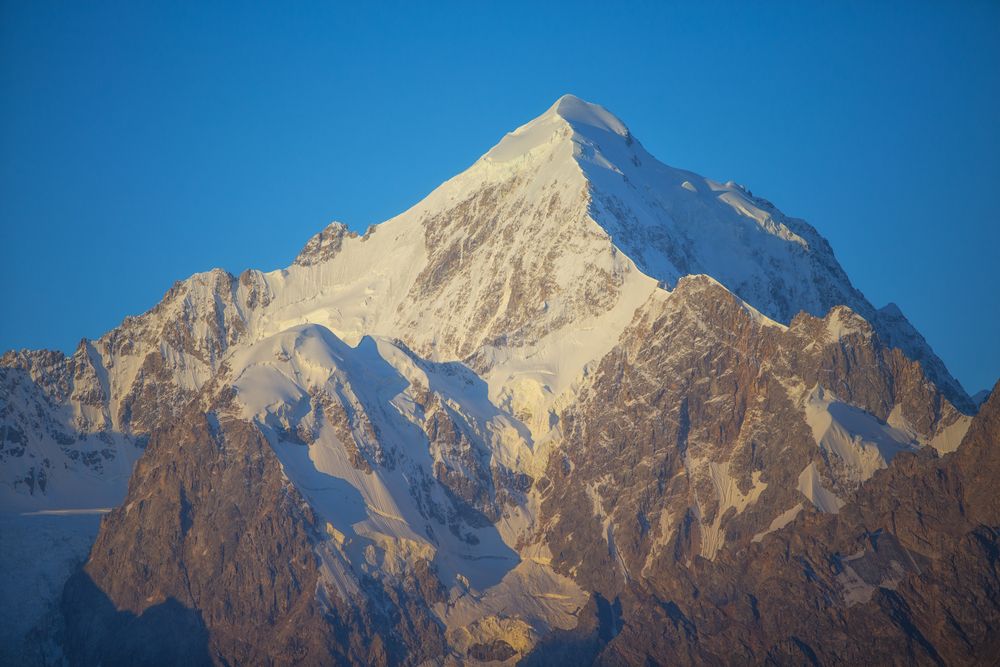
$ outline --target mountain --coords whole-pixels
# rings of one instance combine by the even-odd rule
[[[971,399],[976,406],[979,407],[987,401],[991,395],[991,390],[981,390],[971,397]]]
[[[157,306],[68,355],[49,352],[7,352],[0,361],[0,461],[3,489],[5,545],[21,544],[39,521],[106,511],[99,530],[67,523],[64,547],[31,569],[29,547],[5,547],[5,599],[26,596],[24,582],[45,582],[4,643],[10,659],[64,658],[73,663],[397,664],[593,660],[617,663],[692,661],[799,662],[805,654],[848,663],[858,654],[830,649],[821,635],[787,635],[779,628],[724,631],[725,604],[700,598],[698,590],[736,591],[763,584],[736,574],[749,557],[819,529],[900,496],[912,461],[956,461],[972,436],[989,459],[993,426],[895,305],[876,308],[852,285],[819,232],[735,184],[716,182],[657,162],[619,120],[602,108],[567,95],[407,211],[358,235],[335,222],[310,239],[290,267],[267,273],[210,271],[177,283]],[[886,611],[882,594],[861,600],[856,579],[825,579],[823,604],[850,630],[845,613],[885,627],[886,648],[902,647],[917,614]],[[966,651],[924,632],[925,656],[987,656],[984,635],[953,614]],[[896,536],[892,553],[932,559],[961,550],[961,538],[932,553]],[[952,513],[963,497],[950,492],[915,499]],[[893,586],[924,575],[898,556]],[[652,641],[641,628],[666,624],[680,632]],[[840,554],[841,543],[830,538],[816,554]],[[815,596],[788,600],[816,610]],[[993,566],[976,556],[970,567]]]

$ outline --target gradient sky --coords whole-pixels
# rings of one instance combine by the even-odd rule
[[[309,236],[336,218],[359,230],[407,208],[568,91],[607,107],[662,161],[723,181],[736,179],[793,216],[806,218],[826,236],[852,279],[877,306],[895,300],[971,393],[993,385],[1000,373],[1000,37],[1000,2],[816,3],[536,3],[382,4],[284,3],[66,3],[0,1],[0,274],[4,307],[0,319],[0,347],[74,348],[81,337],[97,337],[125,317],[151,308],[175,280],[219,265],[235,274],[250,266],[267,270],[287,266]]]

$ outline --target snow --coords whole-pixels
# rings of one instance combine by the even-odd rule
[[[859,604],[864,604],[869,602],[877,587],[895,590],[906,575],[907,569],[903,564],[894,559],[890,560],[887,567],[880,572],[880,580],[876,586],[865,581],[851,564],[865,557],[866,551],[862,550],[842,559],[843,569],[836,578],[842,589],[845,604],[849,607]],[[911,557],[909,565],[914,568],[916,566]]]
[[[611,132],[625,138],[629,137],[629,131],[621,121],[603,107],[593,103],[589,103],[571,94],[566,94],[559,98],[553,106],[542,116],[553,114],[560,116],[576,128],[584,126],[607,132]]]
[[[16,455],[10,450],[6,451],[0,469],[0,508],[9,512],[25,512],[56,509],[65,510],[115,506],[124,498],[134,464],[143,451],[129,438],[117,433],[75,433],[73,426],[75,422],[74,405],[54,404],[42,395],[36,384],[17,381],[1,398],[8,425],[19,429],[27,440],[22,454]],[[22,480],[33,474],[37,478],[41,471],[46,475],[44,488],[36,481],[34,488],[29,489]],[[56,437],[60,434],[76,434],[70,441],[64,435]]]
[[[553,627],[569,627],[576,621],[572,615],[585,601],[586,595],[568,580],[555,574],[545,562],[521,558],[511,546],[523,535],[528,523],[519,508],[497,525],[472,530],[479,542],[471,545],[456,538],[445,525],[435,524],[432,530],[412,499],[415,474],[432,478],[434,462],[425,437],[411,421],[418,416],[407,393],[419,386],[448,395],[452,407],[488,431],[493,427],[501,434],[515,427],[486,400],[485,385],[477,389],[475,376],[457,366],[440,366],[416,360],[409,351],[388,340],[365,338],[353,348],[320,325],[299,325],[232,355],[231,372],[242,415],[263,426],[287,476],[325,523],[329,540],[318,548],[324,582],[344,596],[357,594],[360,574],[371,568],[396,576],[418,557],[433,562],[443,582],[451,591],[452,601],[440,612],[446,625],[453,629],[516,608],[536,634]],[[306,421],[311,397],[321,392],[358,406],[373,420],[383,443],[398,443],[395,467],[373,466],[371,472],[355,468],[338,431],[323,420],[309,445],[283,440],[274,427]],[[350,436],[361,441],[365,434],[355,431]],[[436,488],[437,501],[445,503],[444,495]]]
[[[809,463],[799,476],[797,488],[818,510],[827,513],[838,513],[840,508],[844,506],[844,501],[828,490],[823,486],[818,469],[815,463]]]
[[[512,570],[506,574],[503,580],[480,597],[463,595],[449,601],[439,612],[445,625],[453,632],[479,624],[485,619],[500,619],[514,617],[528,626],[535,637],[541,636],[553,629],[570,629],[578,623],[577,614],[589,599],[589,594],[568,578],[556,573],[545,565],[529,560],[523,560]],[[497,639],[507,639],[500,624],[487,637],[477,637],[479,641]]]
[[[867,480],[878,470],[887,467],[898,452],[913,451],[923,446],[932,446],[942,454],[957,449],[969,426],[970,418],[959,414],[954,422],[942,428],[931,438],[921,437],[902,415],[902,406],[896,405],[885,422],[864,410],[842,401],[830,390],[818,384],[808,388],[800,384],[786,388],[792,400],[802,406],[802,414],[822,455],[825,470],[849,488]],[[808,465],[799,477],[798,488],[821,512],[837,512],[844,502],[823,486],[819,468],[815,462]],[[827,335],[836,341],[841,336],[859,330],[853,324],[858,317],[842,308],[839,317],[836,311],[827,323]],[[755,539],[777,529],[780,525],[758,534]]]
[[[826,331],[827,339],[831,342],[837,342],[847,336],[870,330],[869,329],[865,320],[859,315],[848,308],[842,307],[837,307],[831,310],[826,320]]]
[[[761,475],[760,471],[755,471],[752,475],[752,488],[745,494],[740,491],[737,480],[729,473],[730,463],[707,462],[707,469],[716,493],[719,505],[711,524],[701,523],[701,556],[712,561],[725,544],[725,529],[723,522],[730,509],[735,509],[735,514],[740,514],[749,506],[755,503],[768,485],[760,479]],[[688,466],[702,467],[693,458]]]
[[[585,127],[592,131],[612,133],[624,138],[629,135],[628,130],[619,119],[602,107],[588,103],[572,95],[567,94],[558,99],[545,113],[505,136],[501,142],[483,157],[490,162],[501,163],[522,159],[548,143],[567,137],[579,128]]]
[[[868,480],[877,469],[885,468],[899,451],[912,451],[920,446],[910,432],[879,421],[867,412],[838,400],[832,392],[817,384],[809,394],[805,403],[805,418],[820,449],[836,459],[838,465],[846,469],[849,478],[858,482]]]
[[[853,303],[859,297],[843,276],[830,276],[828,283],[837,293],[835,298],[821,292],[816,282],[792,278],[815,275],[830,258],[817,233],[804,222],[787,218],[767,204],[755,199],[742,188],[732,183],[723,184],[660,163],[636,141],[620,121],[589,122],[590,114],[601,116],[608,113],[603,108],[578,101],[564,118],[573,129],[574,155],[593,190],[592,216],[622,251],[635,261],[645,274],[671,284],[682,275],[700,273],[709,274],[770,318],[786,323],[801,309],[821,316],[832,303]],[[777,286],[783,300],[772,298]]]
[[[588,484],[586,491],[593,507],[594,515],[602,523],[602,531],[609,553],[626,581],[630,578],[628,570],[623,557],[616,547],[614,536],[614,526],[612,514],[605,510],[601,496],[597,486],[608,483],[608,477],[603,477],[599,484]]]
[[[972,418],[964,415],[962,415],[953,423],[941,430],[927,443],[941,454],[951,453],[958,449],[964,438],[971,424]]]
[[[544,440],[556,424],[553,420],[556,407],[572,401],[592,365],[604,357],[617,343],[622,332],[631,322],[636,312],[657,290],[657,284],[631,267],[626,271],[621,297],[611,308],[596,317],[572,322],[522,347],[516,348],[485,347],[484,355],[489,361],[489,369],[483,376],[490,388],[490,399],[495,405],[508,405],[512,415],[527,414],[525,422],[536,441]]]
[[[865,604],[870,601],[876,587],[869,584],[849,565],[845,565],[844,569],[836,577],[837,582],[841,586],[845,604],[849,607],[859,604]]]
[[[760,542],[767,535],[781,529],[793,521],[803,509],[802,503],[797,503],[791,508],[778,515],[769,525],[767,529],[754,535],[751,542]]]
[[[51,632],[58,624],[59,613],[58,606],[64,583],[75,568],[85,560],[99,528],[102,511],[49,511],[26,514],[0,513],[0,600],[5,601],[0,607],[0,664],[21,664],[29,662],[27,656],[46,655],[46,663],[57,664],[60,654]]]

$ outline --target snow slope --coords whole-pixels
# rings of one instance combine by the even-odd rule
[[[390,575],[401,573],[419,557],[432,562],[451,599],[438,613],[451,631],[461,636],[460,629],[513,610],[510,599],[525,600],[520,630],[536,638],[553,627],[573,627],[573,615],[587,600],[581,589],[543,563],[521,559],[515,548],[528,527],[525,503],[504,505],[493,522],[454,518],[465,506],[455,504],[442,484],[442,471],[456,463],[467,466],[469,456],[489,459],[489,470],[507,470],[531,455],[515,421],[495,409],[486,397],[484,384],[462,366],[426,363],[395,342],[365,337],[353,348],[320,325],[298,325],[239,351],[228,360],[229,379],[242,416],[257,423],[270,440],[286,474],[323,520],[331,540],[318,552],[324,568],[324,580],[342,596],[358,595],[362,576],[373,567]],[[439,441],[432,427],[436,396],[445,401],[450,417],[468,437],[466,449],[457,453]],[[487,486],[493,502],[506,490],[496,474]],[[476,479],[477,469],[460,469],[464,480]]]
[[[881,423],[871,415],[848,404],[838,401],[832,393],[818,386],[810,393],[805,406],[805,415],[817,444],[827,458],[834,460],[847,478],[858,482],[866,480],[877,470],[885,467],[898,452],[915,450],[919,445],[911,434],[887,424]]]
[[[24,515],[0,512],[0,600],[5,601],[0,607],[0,661],[4,664],[60,664],[61,652],[48,631],[58,625],[59,614],[58,607],[63,585],[73,570],[85,560],[99,528],[101,511],[84,511],[76,513],[37,513]]]

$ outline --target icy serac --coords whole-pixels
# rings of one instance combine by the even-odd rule
[[[567,631],[626,589],[766,539],[805,513],[838,511],[900,452],[957,449],[975,406],[895,305],[876,310],[850,282],[817,230],[732,183],[723,184],[662,164],[609,111],[568,94],[407,211],[358,235],[335,222],[311,239],[288,269],[232,276],[218,269],[175,284],[159,305],[66,356],[54,352],[9,352],[0,363],[4,510],[119,507],[105,520],[87,566],[67,590],[68,624],[84,623],[97,590],[137,617],[173,599],[201,614],[210,651],[231,661],[331,654],[351,662],[519,660],[550,634]],[[110,619],[102,637],[86,636],[70,647],[78,660],[174,656],[175,646],[142,647],[124,640]],[[148,441],[126,493],[124,476]],[[265,583],[245,581],[240,572],[268,573]],[[262,618],[281,628],[256,637]]]

